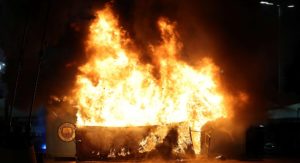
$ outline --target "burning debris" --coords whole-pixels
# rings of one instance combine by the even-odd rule
[[[152,126],[119,127],[112,127],[90,126],[81,127],[76,130],[76,146],[77,156],[79,160],[115,160],[136,159],[134,160],[158,157],[168,159],[172,158],[176,159],[194,155],[188,123],[175,123],[175,124]],[[186,140],[183,142],[178,140]]]
[[[119,24],[117,19],[110,6],[106,5],[104,9],[96,12],[96,18],[90,25],[88,38],[86,42],[86,52],[88,59],[87,63],[79,67],[80,72],[77,76],[76,86],[70,99],[77,109],[77,153],[79,157],[86,158],[87,152],[96,158],[108,158],[134,156],[144,155],[156,151],[170,153],[164,155],[185,154],[192,148],[196,154],[200,153],[200,129],[206,122],[228,116],[225,104],[225,98],[220,87],[219,70],[210,58],[204,58],[196,65],[190,65],[181,59],[181,51],[184,44],[180,40],[179,35],[176,31],[176,23],[162,17],[158,19],[157,26],[161,34],[161,42],[155,45],[151,44],[148,45],[151,61],[146,63],[141,60],[139,52],[126,32]],[[172,125],[171,124],[182,122],[186,125]],[[133,127],[135,131],[130,132]],[[110,144],[107,136],[109,136]]]

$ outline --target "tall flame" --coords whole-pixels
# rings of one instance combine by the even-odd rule
[[[77,117],[77,126],[116,126],[120,127],[127,126],[161,125],[183,121],[187,122],[192,129],[199,131],[207,121],[214,120],[221,117],[225,117],[227,114],[224,102],[224,96],[220,90],[220,85],[218,77],[219,73],[219,68],[214,64],[210,58],[205,58],[200,61],[198,65],[192,66],[180,59],[180,55],[183,45],[176,30],[176,23],[170,21],[166,18],[160,18],[157,24],[161,34],[161,41],[159,45],[149,45],[153,61],[149,63],[140,62],[140,53],[127,47],[133,42],[120,27],[116,17],[108,5],[104,9],[96,13],[96,18],[89,27],[90,33],[87,41],[86,52],[88,56],[88,62],[79,68],[80,72],[77,77],[73,98],[77,103],[78,108]]]

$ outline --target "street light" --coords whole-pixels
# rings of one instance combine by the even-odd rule
[[[273,5],[275,4],[270,2],[264,1],[260,1],[260,4],[267,5]]]
[[[281,67],[281,40],[280,42],[281,34],[281,29],[280,31],[281,27],[280,24],[281,20],[282,8],[285,7],[290,8],[294,8],[295,6],[294,4],[290,4],[285,6],[281,4],[280,3],[280,2],[275,3],[266,1],[260,1],[261,6],[262,5],[269,6],[275,6],[277,7],[278,21],[278,38],[279,42],[278,49],[278,57],[277,55],[278,59],[278,93],[280,94],[282,90],[281,90],[282,85],[282,81],[281,76],[282,76]]]
[[[5,62],[6,58],[4,52],[0,47],[0,77],[2,73],[3,75],[5,73],[6,65],[6,60]]]

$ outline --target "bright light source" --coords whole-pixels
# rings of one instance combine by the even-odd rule
[[[5,72],[6,64],[5,63],[0,61],[0,73],[4,74],[3,73]]]
[[[273,5],[275,4],[270,2],[264,1],[260,1],[260,4],[267,5]]]
[[[46,144],[42,144],[41,147],[42,150],[46,150]]]
[[[289,5],[286,7],[290,8],[294,8],[296,6],[292,5]]]
[[[263,128],[265,126],[263,125],[259,125],[260,128]]]
[[[265,4],[269,2],[264,1],[260,1],[260,4]]]

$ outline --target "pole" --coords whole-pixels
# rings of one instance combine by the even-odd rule
[[[31,132],[31,128],[32,114],[34,104],[36,97],[36,92],[37,90],[40,73],[40,71],[46,46],[46,38],[48,23],[49,16],[51,3],[50,4],[50,0],[48,0],[47,8],[46,13],[45,24],[43,33],[41,41],[39,57],[38,64],[35,81],[34,83],[34,87],[32,95],[32,97],[30,105],[28,118],[27,127],[27,132],[29,133]]]
[[[16,77],[15,84],[13,92],[11,99],[11,100],[8,105],[8,123],[10,128],[11,128],[12,122],[12,117],[13,109],[15,102],[17,91],[19,83],[20,75],[22,70],[23,64],[23,60],[25,48],[25,46],[27,38],[27,34],[29,27],[29,18],[30,12],[27,12],[27,14],[26,23],[24,28],[22,40],[22,44],[19,55],[18,62],[17,72]]]
[[[281,7],[278,3],[277,7],[278,11],[278,57],[277,55],[278,61],[277,60],[278,64],[278,94],[280,95],[282,92],[282,81],[281,77],[282,79],[282,75],[281,68],[282,70],[281,59]]]

